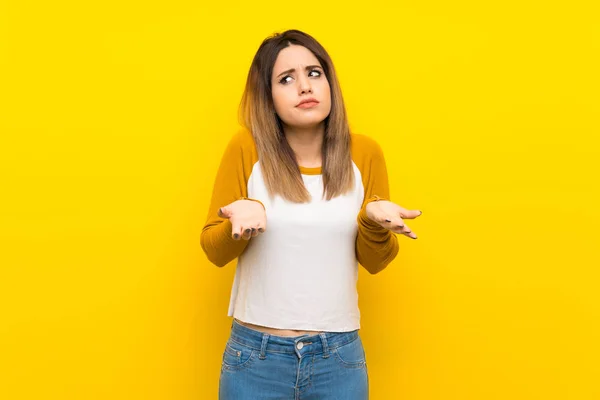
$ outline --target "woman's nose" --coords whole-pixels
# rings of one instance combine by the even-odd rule
[[[309,81],[305,76],[304,78],[299,80],[299,86],[301,94],[303,93],[312,92],[312,89]]]

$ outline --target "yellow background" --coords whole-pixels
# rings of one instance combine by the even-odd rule
[[[400,238],[401,254],[382,274],[372,276],[361,270],[359,284],[362,330],[370,374],[371,398],[420,400],[555,399],[591,400],[600,398],[599,194],[599,12],[590,2],[508,2],[367,2],[369,6],[332,2],[171,1],[167,2],[0,2],[0,399],[216,399],[222,351],[231,325],[226,312],[235,265],[219,269],[209,264],[198,243],[218,162],[228,139],[237,130],[237,108],[250,63],[262,39],[274,32],[296,27],[313,35],[330,51],[340,78],[353,130],[373,137],[382,145],[387,159],[393,200],[404,206],[423,210],[423,216],[409,224],[420,239]]]

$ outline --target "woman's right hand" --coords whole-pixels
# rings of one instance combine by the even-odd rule
[[[248,240],[252,237],[256,237],[259,233],[263,233],[266,228],[266,215],[264,207],[260,202],[251,200],[238,200],[228,205],[220,208],[218,213],[219,217],[229,219],[232,225],[232,236],[235,241],[241,239]]]

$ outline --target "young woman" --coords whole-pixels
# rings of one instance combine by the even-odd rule
[[[417,239],[403,220],[416,218],[422,212],[405,209],[389,200],[387,172],[382,148],[369,137],[350,132],[341,91],[332,61],[324,48],[312,36],[297,30],[290,30],[264,39],[253,60],[240,107],[243,129],[230,140],[218,170],[207,220],[201,235],[201,245],[210,261],[220,267],[238,258],[228,315],[233,317],[230,336],[224,348],[218,396],[223,400],[290,399],[330,399],[359,400],[368,399],[368,378],[365,354],[359,333],[360,314],[356,287],[359,263],[371,274],[380,273],[399,253],[396,233]]]

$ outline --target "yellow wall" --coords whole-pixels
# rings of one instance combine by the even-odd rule
[[[217,165],[227,140],[237,129],[236,112],[250,62],[262,39],[273,32],[295,27],[312,34],[329,50],[340,76],[353,130],[373,136],[385,148],[393,199],[405,207],[423,209],[423,217],[409,224],[420,239],[401,238],[401,255],[382,273],[373,277],[361,271],[359,284],[362,330],[369,367],[372,399],[449,400],[525,399],[600,399],[600,337],[598,167],[600,37],[598,9],[583,2],[509,2],[368,2],[369,6],[352,6],[337,2],[163,2],[0,2],[0,399],[215,399],[222,351],[231,324],[226,309],[235,265],[218,270],[206,260],[198,243]]]

